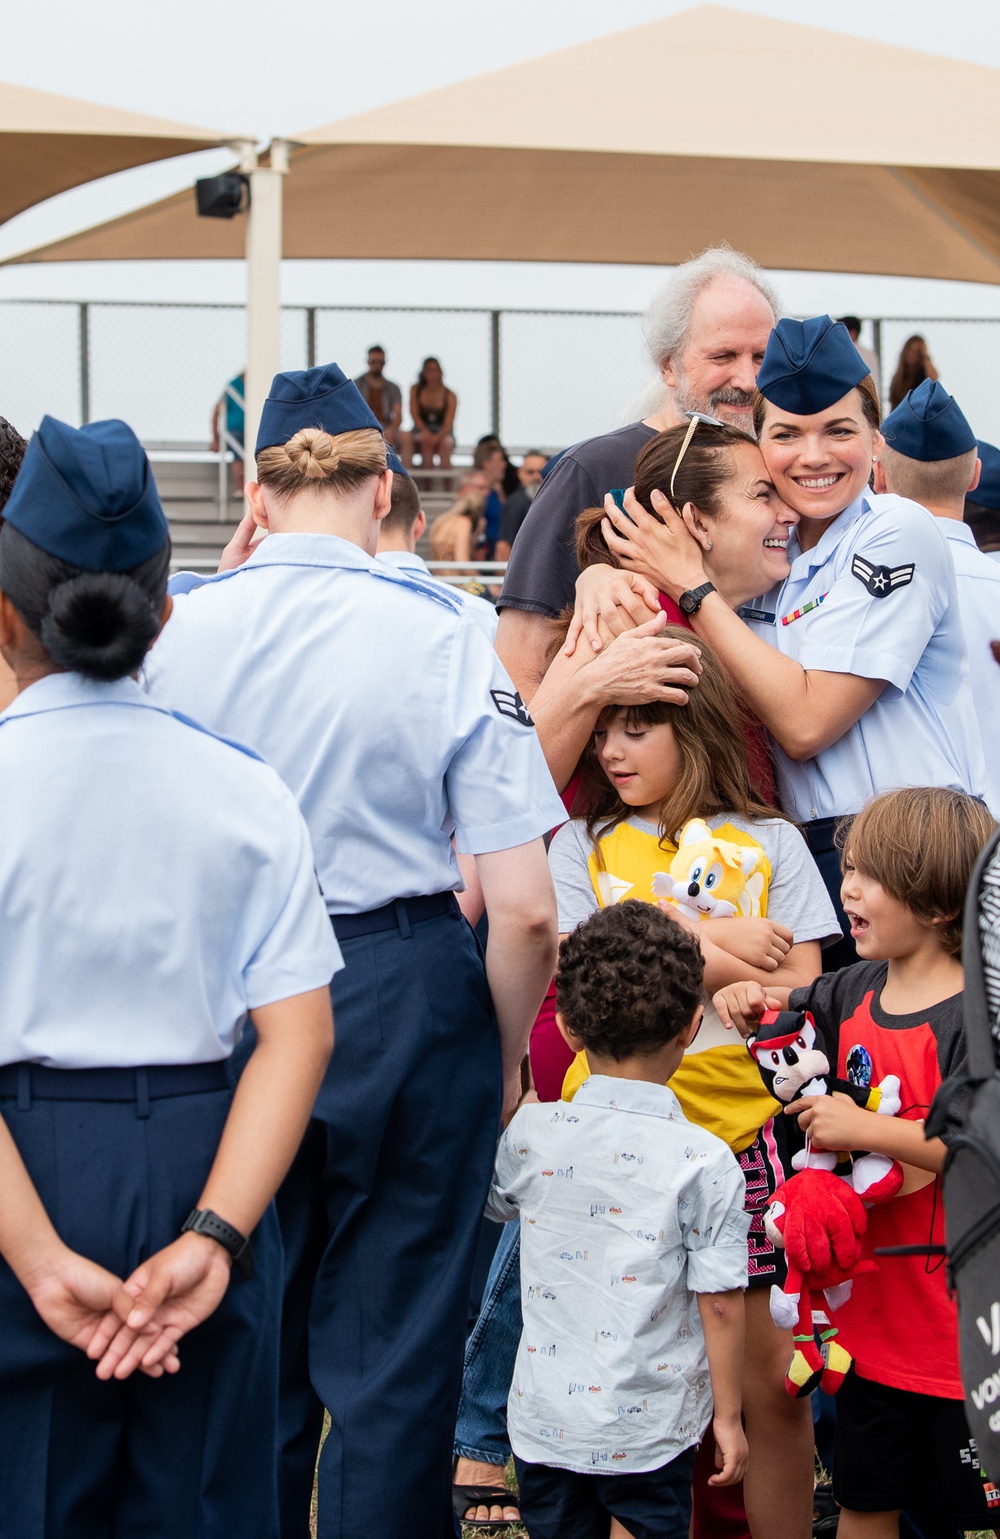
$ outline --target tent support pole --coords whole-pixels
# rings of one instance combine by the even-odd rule
[[[316,307],[308,307],[306,311],[306,352],[307,368],[313,368],[316,364]]]
[[[85,302],[79,305],[79,380],[80,414],[81,426],[90,422],[90,356],[89,305]]]
[[[501,312],[493,309],[491,316],[491,431],[498,438],[500,434],[501,396],[501,363],[500,350],[501,328]]]
[[[262,409],[273,378],[280,368],[280,288],[282,245],[282,196],[283,178],[288,168],[288,144],[276,139],[270,146],[270,164],[263,167],[255,162],[250,169],[250,205],[247,230],[247,348],[245,422],[246,472],[248,479],[253,475],[252,456]]]

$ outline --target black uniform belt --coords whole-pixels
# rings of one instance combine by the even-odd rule
[[[835,837],[837,827],[843,820],[840,815],[812,820],[801,825],[803,833],[810,851],[815,855],[830,851],[836,848]]]
[[[21,1103],[35,1099],[62,1101],[102,1101],[147,1103],[151,1100],[227,1089],[229,1082],[225,1060],[192,1065],[63,1069],[28,1063],[11,1064],[0,1068],[0,1099],[16,1099]]]
[[[374,910],[358,914],[330,916],[335,935],[341,941],[398,928],[404,936],[408,935],[410,925],[460,912],[453,891],[434,895],[398,899]]]

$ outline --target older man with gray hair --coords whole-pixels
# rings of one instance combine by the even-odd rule
[[[513,549],[498,607],[502,612],[495,646],[522,695],[529,701],[545,671],[550,635],[546,622],[573,602],[577,568],[574,537],[575,519],[584,508],[601,505],[608,490],[631,485],[636,455],[653,436],[682,422],[684,411],[704,412],[752,432],[752,400],[756,376],[770,332],[780,313],[777,295],[752,259],[721,245],[678,267],[651,303],[644,322],[645,338],[659,379],[640,403],[638,422],[575,445],[563,455],[539,490]]]

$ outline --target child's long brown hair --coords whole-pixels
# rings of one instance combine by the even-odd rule
[[[779,817],[781,813],[759,800],[750,781],[744,732],[744,715],[716,658],[703,641],[699,641],[702,669],[699,683],[688,691],[688,705],[657,703],[627,707],[607,706],[598,720],[597,730],[604,728],[623,710],[630,729],[670,722],[683,761],[678,780],[659,805],[658,820],[661,844],[671,841],[690,818],[733,813],[748,819]],[[574,802],[573,815],[586,817],[588,834],[596,849],[598,840],[633,814],[635,809],[625,804],[601,767],[593,738],[582,760],[580,785]],[[691,631],[668,624],[661,634],[668,639],[691,641]]]

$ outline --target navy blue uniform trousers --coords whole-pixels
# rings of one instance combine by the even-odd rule
[[[824,972],[837,971],[858,961],[858,956],[841,900],[840,893],[842,883],[841,852],[836,840],[837,827],[842,821],[838,816],[813,820],[803,825],[803,833],[834,907],[841,930],[841,939],[825,947],[822,954]]]
[[[448,1539],[455,1533],[450,1497],[452,1446],[461,1383],[471,1272],[495,1154],[502,1098],[499,1038],[479,944],[456,907],[440,917],[409,923],[400,903],[401,928],[341,940],[346,967],[333,980],[336,1046],[305,1140],[277,1201],[285,1249],[286,1285],[282,1343],[281,1466],[282,1539],[308,1539],[311,1494],[324,1405],[332,1421],[319,1462],[319,1539]]]
[[[86,1355],[50,1333],[7,1265],[0,1259],[0,1539],[273,1539],[278,1529],[275,1445],[281,1252],[276,1219],[272,1209],[254,1234],[255,1277],[247,1282],[236,1273],[217,1311],[180,1342],[181,1372],[155,1380],[138,1373],[123,1382],[99,1382]],[[231,1097],[221,1064],[211,1091],[147,1097],[144,1071],[111,1070],[109,1075],[133,1082],[132,1099],[51,1099],[60,1079],[79,1094],[103,1071],[18,1070],[19,1093],[0,1096],[0,1109],[54,1226],[69,1246],[122,1277],[175,1237],[198,1198],[217,1149]]]

